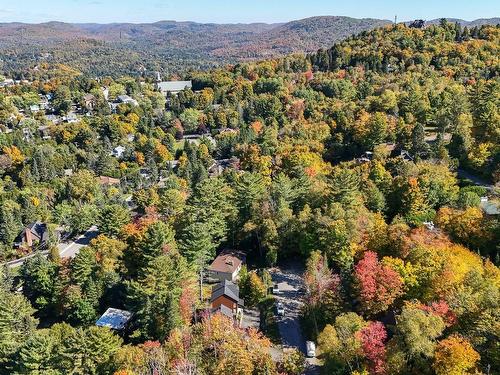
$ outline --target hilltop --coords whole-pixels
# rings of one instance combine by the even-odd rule
[[[311,52],[323,46],[327,46],[350,35],[376,28],[390,23],[384,20],[328,16],[308,18],[283,24],[266,24],[262,23],[244,24],[204,24],[192,22],[163,21],[147,24],[116,23],[112,24],[72,24],[60,22],[51,22],[39,24],[8,23],[0,24],[0,69],[7,73],[23,71],[41,62],[63,63],[92,75],[107,75],[136,74],[141,70],[169,72],[176,72],[189,69],[203,69],[227,63],[278,56],[299,52]]]
[[[206,69],[225,64],[276,57],[294,53],[308,53],[364,31],[368,31],[391,23],[390,21],[370,18],[359,19],[340,16],[322,16],[282,23],[225,24],[165,21],[150,23],[74,24],[59,22],[51,22],[38,24],[8,23],[0,24],[0,70],[11,76],[25,71],[43,62],[62,63],[92,76],[110,75],[116,77],[125,74],[135,75],[145,71],[150,72],[159,71],[164,74],[181,73],[191,69]],[[470,26],[499,23],[497,18],[472,21],[452,20]],[[435,24],[440,20],[432,20],[427,24]]]

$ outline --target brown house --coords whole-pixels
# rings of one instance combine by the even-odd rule
[[[87,110],[92,111],[94,108],[96,103],[96,99],[94,95],[90,94],[86,94],[83,98],[83,105]]]
[[[38,222],[34,222],[25,227],[15,240],[14,245],[16,247],[29,247],[38,246],[43,247],[46,245],[49,235],[48,229],[45,223]]]
[[[222,305],[229,309],[234,313],[236,313],[239,311],[239,307],[243,306],[243,301],[239,297],[239,289],[237,285],[230,281],[225,280],[213,287],[211,299],[211,309],[219,309]]]
[[[106,176],[99,176],[99,183],[100,181],[101,185],[105,185],[109,186],[116,185],[120,184],[120,180],[118,179]]]
[[[234,282],[236,280],[239,273],[244,262],[245,256],[240,252],[232,250],[225,250],[219,254],[208,268],[208,276],[213,279],[221,282],[225,280],[232,281]]]

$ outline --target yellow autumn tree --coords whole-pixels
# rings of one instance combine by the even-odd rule
[[[21,164],[25,159],[25,157],[19,149],[14,145],[10,146],[6,146],[2,148],[3,153],[9,157],[13,166],[17,166]]]
[[[439,342],[436,347],[433,366],[437,375],[461,375],[473,373],[480,356],[466,339],[457,335],[453,335]]]

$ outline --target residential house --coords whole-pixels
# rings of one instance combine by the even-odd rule
[[[120,103],[126,104],[130,104],[134,106],[138,106],[138,102],[134,99],[127,95],[120,95],[119,97],[118,95],[117,101]]]
[[[63,121],[69,123],[75,123],[79,120],[78,119],[77,115],[73,112],[69,112],[66,116],[63,116]]]
[[[128,311],[114,308],[108,308],[100,318],[96,321],[96,326],[103,327],[107,327],[117,331],[121,331],[126,328],[127,324],[132,318],[132,313]]]
[[[47,110],[49,107],[49,100],[46,95],[39,94],[39,99],[40,97],[39,104],[40,109],[45,110]]]
[[[5,79],[1,82],[0,83],[0,87],[2,87],[13,86],[15,83],[16,82],[12,79]]]
[[[83,105],[88,111],[92,111],[94,108],[96,103],[96,99],[94,95],[90,94],[87,94],[83,96]]]
[[[229,159],[224,159],[214,160],[214,162],[208,169],[208,173],[210,177],[215,177],[219,176],[227,169],[236,169],[237,171],[239,164],[239,159],[235,157],[233,157]]]
[[[122,158],[123,155],[126,150],[127,149],[123,146],[119,145],[120,146],[115,147],[112,152],[112,156],[113,156],[119,159]]]
[[[414,159],[407,150],[401,150],[400,155],[401,158],[406,161],[414,161]]]
[[[14,247],[44,247],[48,241],[49,235],[47,224],[39,221],[32,223],[25,227],[14,241]]]
[[[51,139],[51,137],[50,126],[44,125],[38,127],[39,132],[42,139],[47,140]]]
[[[49,121],[56,125],[60,123],[61,122],[61,118],[56,115],[52,114],[47,114],[49,115],[45,115],[45,119],[46,117],[47,121]]]
[[[193,143],[198,145],[202,139],[207,139],[215,148],[216,144],[216,141],[211,135],[207,133],[208,134],[192,134],[184,135],[182,139],[186,142],[188,142]]]
[[[164,82],[159,82],[157,83],[157,87],[160,92],[166,96],[169,93],[173,95],[177,95],[177,94],[185,89],[192,89],[192,81],[162,81]]]
[[[120,184],[120,180],[119,179],[106,176],[99,176],[99,182],[102,184],[100,185],[111,186]]]
[[[212,311],[216,309],[220,309],[221,304],[226,308],[232,311],[233,314],[237,314],[240,313],[240,308],[244,306],[244,302],[239,297],[239,287],[235,283],[225,280],[218,284],[213,287],[210,302]]]
[[[227,280],[228,281],[236,281],[238,275],[245,260],[244,254],[240,252],[232,250],[225,250],[219,254],[208,268],[208,277],[214,280],[221,281]]]
[[[108,101],[109,95],[109,88],[105,87],[101,87],[102,92],[104,97],[106,101]]]

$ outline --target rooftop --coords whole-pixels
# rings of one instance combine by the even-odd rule
[[[115,185],[120,183],[120,180],[118,179],[106,176],[99,176],[99,180],[101,184],[106,185]]]
[[[211,271],[229,273],[234,273],[242,264],[244,259],[244,255],[240,252],[232,250],[225,250],[217,256],[208,269]]]
[[[128,311],[112,308],[108,308],[104,314],[97,320],[96,325],[102,327],[108,327],[115,330],[121,330],[125,328],[125,326],[132,316],[132,313]]]
[[[242,303],[239,297],[239,287],[231,281],[226,280],[214,286],[212,291],[211,302],[215,301],[218,297],[225,296],[229,298],[238,303]]]
[[[158,83],[158,88],[162,93],[173,92],[178,92],[183,90],[186,88],[192,89],[192,81],[164,81]]]

